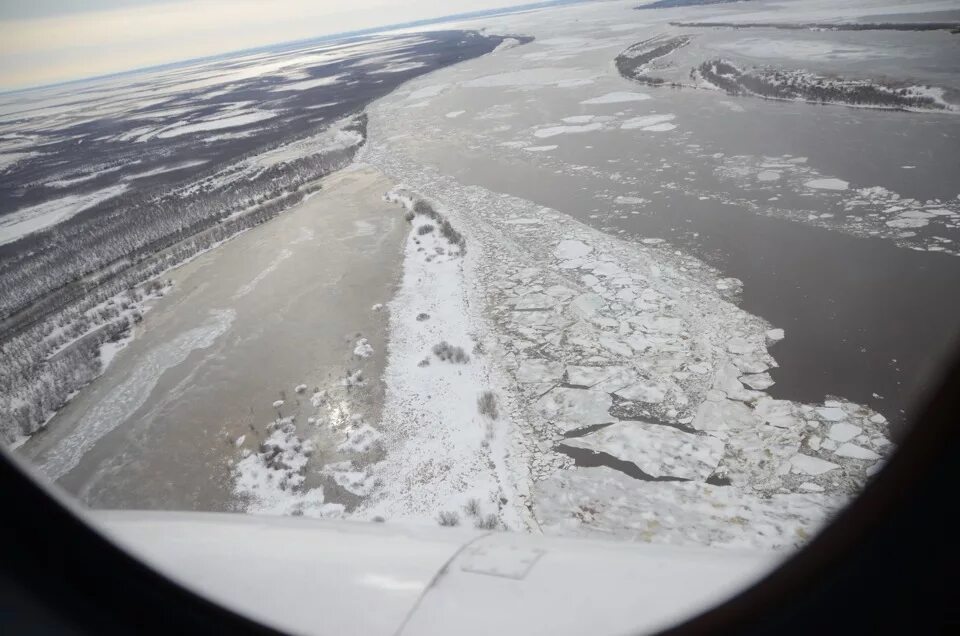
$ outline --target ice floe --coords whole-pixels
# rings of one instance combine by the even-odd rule
[[[621,421],[584,436],[565,440],[565,445],[609,454],[621,460],[631,462],[652,478],[669,477],[680,479],[694,479],[705,481],[715,470],[723,454],[725,445],[722,441],[713,437],[693,434],[670,427],[636,421]]]
[[[643,93],[623,91],[612,92],[596,97],[581,101],[581,104],[588,105],[614,104],[643,101],[650,99],[649,95]]]

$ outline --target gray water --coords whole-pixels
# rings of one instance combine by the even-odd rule
[[[23,454],[85,503],[98,508],[229,510],[237,506],[231,469],[245,448],[255,452],[277,414],[272,402],[284,398],[283,416],[293,415],[320,452],[314,457],[334,460],[338,420],[330,417],[331,427],[312,427],[305,423],[306,415],[315,413],[308,400],[315,387],[331,394],[329,407],[342,421],[353,414],[377,422],[384,386],[376,381],[346,390],[341,382],[347,370],[362,369],[368,377],[377,378],[385,363],[387,313],[370,308],[389,299],[398,280],[405,224],[394,207],[380,199],[390,183],[371,170],[350,170],[326,179],[325,190],[266,225],[259,226],[171,273],[174,288],[148,311],[131,344],[120,352],[104,374],[60,411],[48,426],[20,448]],[[353,357],[354,342],[361,333],[374,348],[374,355],[363,360]],[[327,501],[339,501],[337,487],[324,483]],[[301,395],[294,391],[302,383],[309,389]]]
[[[843,230],[843,196],[824,191],[801,192],[775,184],[725,178],[716,171],[733,155],[802,157],[819,174],[849,181],[851,189],[878,185],[919,201],[956,198],[960,189],[960,119],[955,115],[912,113],[730,97],[715,91],[645,87],[616,76],[610,64],[623,43],[598,51],[579,51],[575,42],[562,50],[549,42],[523,48],[531,53],[545,52],[535,63],[526,60],[522,51],[498,68],[496,56],[478,59],[428,77],[438,84],[522,68],[563,67],[576,77],[595,71],[593,84],[572,88],[514,85],[474,88],[460,83],[422,107],[410,109],[410,126],[424,132],[415,139],[396,141],[418,160],[465,183],[512,195],[551,207],[622,238],[663,238],[744,282],[741,307],[786,330],[787,337],[770,350],[781,366],[771,373],[777,383],[769,392],[776,397],[815,403],[833,395],[866,404],[900,425],[936,386],[938,374],[958,340],[960,261],[956,256],[910,249],[889,238],[857,236]],[[955,86],[960,73],[948,33],[921,40],[916,33],[843,33],[836,37],[889,53],[879,71],[896,69],[902,78],[916,71],[917,78],[950,78]],[[617,123],[638,115],[675,114],[676,131],[640,134],[609,125],[600,130],[538,138],[529,133],[539,127],[562,125],[562,118],[581,115],[612,116]],[[613,91],[638,91],[652,98],[641,102],[585,105],[580,101]],[[949,225],[917,230],[918,240],[933,237],[960,241],[960,231]],[[837,219],[808,225],[783,216],[803,218],[810,214],[833,213]],[[714,40],[758,37],[754,30],[710,35]],[[617,196],[643,197],[644,204],[618,204]],[[523,151],[522,146],[555,145],[559,148],[541,152]],[[838,73],[858,65],[843,59],[832,66]],[[636,42],[659,31],[647,28],[631,37]],[[799,35],[823,42],[836,34]],[[468,113],[451,120],[443,114],[461,110]],[[831,68],[831,60],[820,59],[817,69]],[[768,216],[771,205],[782,211]]]

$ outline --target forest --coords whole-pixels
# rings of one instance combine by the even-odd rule
[[[941,110],[947,107],[929,95],[917,92],[917,87],[891,87],[868,81],[821,77],[804,71],[787,71],[769,68],[742,70],[727,60],[716,59],[704,62],[690,72],[691,79],[701,79],[732,95],[752,95],[770,99],[797,100],[819,103],[829,103],[897,109],[928,109]]]
[[[76,391],[102,373],[101,348],[104,343],[120,339],[142,317],[142,303],[163,293],[165,284],[156,279],[171,268],[245,230],[269,220],[320,188],[318,179],[347,165],[362,145],[366,132],[366,115],[355,116],[342,130],[358,134],[358,144],[322,150],[264,168],[251,175],[244,157],[231,168],[209,175],[187,190],[175,189],[161,195],[136,195],[118,198],[96,214],[79,216],[29,238],[30,245],[0,263],[0,357],[5,363],[0,369],[0,439],[9,443],[37,431]]]

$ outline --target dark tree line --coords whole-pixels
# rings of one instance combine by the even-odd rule
[[[943,105],[928,96],[911,94],[906,88],[894,88],[867,82],[825,78],[799,72],[788,72],[772,69],[753,69],[745,72],[726,60],[718,59],[704,62],[691,71],[691,77],[699,76],[731,95],[754,95],[771,99],[800,100],[823,103],[833,103],[903,109],[908,108],[943,109]]]
[[[151,198],[139,197],[118,201],[111,210],[74,225],[70,232],[55,228],[38,247],[0,268],[0,308],[7,316],[0,337],[0,440],[8,442],[34,432],[76,392],[101,373],[100,349],[105,342],[122,337],[140,318],[139,302],[160,292],[163,285],[154,279],[163,272],[242,231],[269,220],[319,188],[318,179],[348,164],[365,139],[367,118],[362,114],[346,129],[360,133],[361,143],[347,148],[315,154],[270,167],[251,177],[237,167],[237,175],[219,173],[208,177],[188,190]]]

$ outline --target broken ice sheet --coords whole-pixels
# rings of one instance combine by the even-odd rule
[[[551,477],[536,484],[534,493],[535,511],[544,531],[547,535],[610,537],[646,542],[738,548],[773,549],[796,546],[815,532],[823,522],[825,508],[838,508],[843,500],[818,494],[775,494],[763,497],[729,487],[717,487],[698,482],[653,482],[638,480],[606,467],[598,467],[556,472]]]
[[[520,365],[516,373],[516,378],[518,382],[525,383],[535,383],[554,382],[559,381],[563,374],[563,364],[558,362],[544,359],[525,359]]]
[[[560,387],[554,389],[543,396],[536,402],[536,409],[544,418],[555,423],[564,433],[600,424],[611,423],[616,419],[608,413],[613,402],[611,396],[605,392],[583,389],[577,389]]]
[[[621,421],[584,436],[565,440],[564,445],[606,453],[622,460],[632,462],[651,477],[671,477],[686,479],[706,480],[714,471],[723,454],[725,445],[722,441],[710,436],[687,433],[671,427],[638,421]]]

